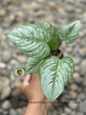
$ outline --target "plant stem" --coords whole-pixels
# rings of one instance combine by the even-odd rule
[[[62,50],[58,56],[58,58],[61,58],[62,54],[63,56],[63,52]]]

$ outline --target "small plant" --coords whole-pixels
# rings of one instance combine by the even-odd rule
[[[61,59],[60,60],[61,52],[57,58],[57,53],[61,44],[61,41],[64,40],[66,44],[68,44],[73,43],[76,39],[78,34],[80,21],[79,19],[78,21],[74,22],[73,23],[69,25],[64,27],[59,31],[52,25],[49,23],[45,21],[44,22],[44,27],[40,25],[36,24],[29,24],[21,26],[11,31],[10,33],[6,34],[10,39],[11,41],[16,47],[18,49],[23,53],[28,56],[29,56],[29,58],[26,65],[26,74],[30,74],[39,73],[39,77],[41,86],[44,93],[46,97],[50,100],[51,104],[52,104],[55,99],[63,92],[64,88],[70,80],[72,77],[74,72],[75,66],[73,61],[70,57],[66,56]],[[55,53],[52,53],[53,52]]]

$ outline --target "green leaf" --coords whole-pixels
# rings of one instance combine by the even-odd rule
[[[65,41],[66,44],[69,44],[75,41],[77,37],[79,31],[79,27],[80,21],[79,19],[78,21],[74,22],[71,24],[62,28],[59,32],[59,38]]]
[[[11,41],[16,47],[18,49],[23,53],[28,56],[33,57],[39,57],[43,58],[48,56],[50,52],[50,49],[48,45],[47,44],[50,40],[50,35],[48,31],[43,26],[35,24],[26,24],[28,25],[24,25],[17,28],[13,30],[8,34],[7,35],[10,39]]]
[[[54,26],[49,23],[45,21],[44,22],[44,27],[50,32],[51,38],[51,39],[48,43],[49,46],[51,50],[55,50],[58,49],[61,44],[61,40],[60,40],[58,35],[58,31]]]
[[[47,58],[44,63],[40,66],[39,76],[42,89],[45,95],[50,101],[51,102],[52,102],[63,92],[64,88],[64,87],[70,80],[73,75],[74,69],[75,68],[73,60],[69,57],[65,57],[61,59],[63,60],[61,60],[57,57],[56,56],[52,56],[48,58]]]
[[[39,71],[40,66],[45,60],[46,59],[33,58],[30,57],[27,62],[26,65],[26,74],[32,74],[40,72]]]

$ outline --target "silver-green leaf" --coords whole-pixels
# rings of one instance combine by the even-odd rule
[[[45,95],[50,101],[51,103],[63,92],[64,88],[65,85],[69,82],[73,75],[74,69],[75,68],[73,60],[69,57],[65,57],[61,59],[63,60],[61,60],[57,57],[56,56],[52,56],[48,58],[47,58],[44,63],[40,66],[39,76],[42,89]]]
[[[77,37],[79,31],[79,27],[80,21],[79,19],[78,21],[74,22],[71,24],[62,28],[59,32],[59,38],[65,41],[66,44],[69,44],[75,41]]]
[[[40,25],[34,24],[26,24],[28,25],[24,25],[17,28],[13,30],[9,33],[7,35],[10,39],[12,43],[16,46],[16,48],[20,50],[21,52],[30,57],[38,57],[43,58],[48,56],[50,52],[50,49],[48,45],[47,44],[50,40],[50,34],[47,29]]]
[[[58,49],[61,44],[61,38],[60,40],[58,34],[59,36],[58,31],[52,24],[51,24],[48,22],[44,21],[44,27],[50,32],[51,38],[49,42],[48,41],[48,45],[49,45],[51,50],[55,50]]]
[[[30,57],[27,62],[26,65],[26,74],[32,74],[40,72],[39,71],[40,66],[45,60],[46,59],[33,58]]]

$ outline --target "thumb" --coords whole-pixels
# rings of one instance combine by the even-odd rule
[[[24,79],[23,84],[25,86],[29,85],[31,80],[32,76],[33,75],[29,74],[27,75],[26,75]]]

